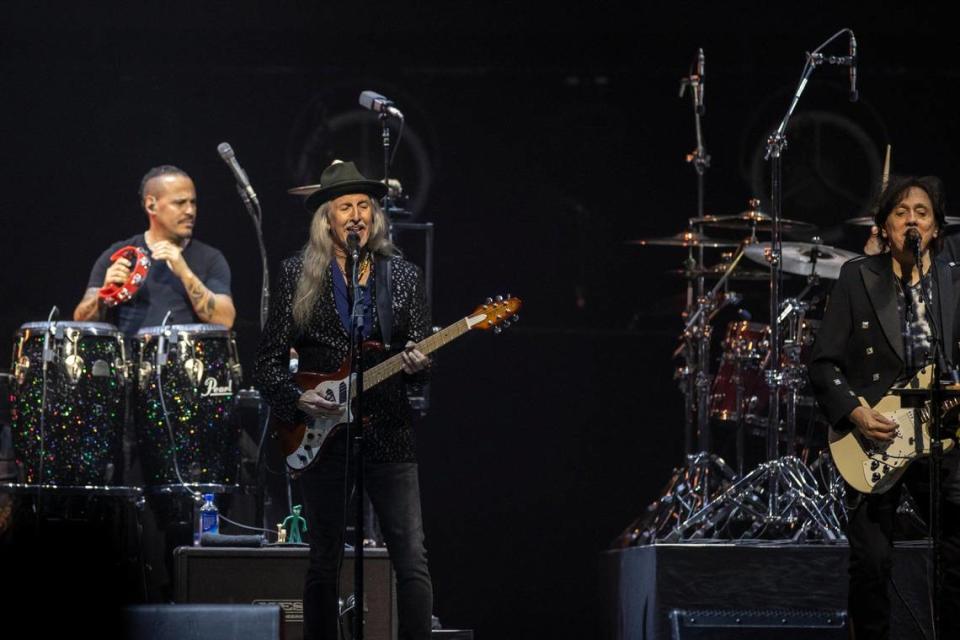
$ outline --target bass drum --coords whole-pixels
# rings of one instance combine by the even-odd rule
[[[115,485],[120,479],[123,458],[122,446],[128,368],[122,335],[113,324],[91,322],[34,322],[22,325],[15,337],[12,362],[14,395],[12,410],[12,441],[23,479],[25,483],[70,487]]]
[[[160,327],[147,327],[138,331],[136,345],[137,394],[135,412],[139,448],[144,470],[146,490],[152,493],[182,492],[181,481],[193,489],[220,492],[235,490],[238,485],[240,466],[240,422],[234,417],[234,399],[241,382],[241,370],[233,332],[220,325],[203,324],[169,325],[161,335]]]

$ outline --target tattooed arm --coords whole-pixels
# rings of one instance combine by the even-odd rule
[[[229,328],[234,324],[236,312],[230,295],[213,293],[193,272],[184,260],[180,249],[171,243],[164,241],[155,244],[151,250],[154,260],[165,260],[173,273],[180,279],[186,290],[191,304],[198,318],[205,323],[221,324]]]

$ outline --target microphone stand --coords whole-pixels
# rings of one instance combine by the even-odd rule
[[[932,544],[931,552],[934,577],[931,596],[933,607],[933,640],[940,639],[943,582],[942,549],[941,472],[944,449],[940,436],[942,421],[941,410],[943,399],[941,376],[941,363],[947,371],[951,370],[946,361],[941,338],[942,330],[937,324],[935,318],[937,314],[931,303],[931,297],[923,282],[919,242],[914,245],[915,266],[920,277],[920,290],[927,314],[928,326],[930,327],[932,352],[928,356],[932,358],[933,370],[929,396],[930,400],[930,447],[929,480],[930,485],[929,506],[930,519],[929,526]],[[931,285],[936,286],[936,264],[931,256]],[[915,442],[922,446],[923,439],[917,434]],[[918,411],[915,415],[915,423],[919,427]],[[915,307],[914,315],[919,321],[919,316]]]
[[[258,199],[252,196],[238,182],[237,191],[247,212],[253,222],[261,260],[262,280],[260,300],[259,319],[261,333],[265,328],[269,311],[269,275],[268,258],[262,231],[262,211]],[[260,402],[263,408],[262,417],[261,433],[257,448],[257,457],[254,474],[256,481],[255,493],[256,497],[256,521],[260,523],[262,527],[267,528],[265,520],[265,482],[263,464],[263,450],[270,420],[270,408],[268,404]],[[290,480],[288,474],[286,480],[288,498],[290,495]]]
[[[356,613],[354,617],[354,640],[364,640],[364,588],[363,575],[365,524],[364,495],[365,485],[363,418],[363,388],[362,344],[366,310],[359,282],[359,249],[352,248],[350,258],[351,263],[350,272],[353,301],[350,326],[350,334],[351,388],[348,394],[348,413],[352,406],[352,411],[354,432],[352,437],[353,455],[356,477],[355,495],[357,496],[355,525],[354,564],[354,600]]]
[[[387,186],[387,190],[382,200],[382,208],[385,215],[389,215],[390,207],[389,173],[390,159],[390,133],[388,123],[389,114],[385,110],[379,113],[379,118],[381,126],[381,132],[384,168],[383,181],[384,185]]]

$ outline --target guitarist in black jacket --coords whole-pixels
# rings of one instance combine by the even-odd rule
[[[903,385],[930,360],[932,335],[941,335],[947,367],[958,361],[956,340],[959,335],[957,305],[960,300],[960,265],[933,257],[946,219],[942,184],[936,177],[892,177],[880,197],[876,218],[880,243],[889,252],[853,259],[844,265],[831,294],[812,354],[808,372],[820,407],[836,431],[856,429],[869,438],[882,441],[892,439],[897,424],[875,411],[861,405],[859,396],[873,406],[893,387]],[[890,603],[887,586],[891,576],[893,528],[902,482],[883,494],[862,495],[848,486],[850,563],[849,610],[856,638],[888,638]],[[943,498],[944,547],[943,637],[960,637],[960,457],[955,449],[944,458]],[[926,505],[927,466],[916,462],[904,476],[922,507]],[[919,237],[922,277],[917,271],[909,237]]]
[[[385,184],[363,177],[352,162],[335,162],[322,172],[320,184],[311,186],[305,205],[313,215],[308,242],[301,252],[283,262],[255,363],[254,379],[276,418],[291,424],[343,412],[337,400],[298,386],[290,372],[290,348],[298,351],[300,371],[335,372],[349,353],[351,294],[348,284],[348,237],[357,234],[359,283],[365,303],[364,339],[401,348],[402,369],[409,376],[424,376],[430,360],[412,345],[428,336],[430,318],[421,270],[401,257],[389,240],[386,217],[376,200],[387,192]],[[364,395],[365,487],[378,516],[397,578],[397,610],[400,639],[429,640],[431,633],[432,585],[427,562],[413,434],[403,380],[395,376]],[[347,433],[342,431],[329,439],[312,466],[300,475],[310,542],[310,561],[303,598],[305,639],[338,640],[338,575],[343,553],[344,503],[353,481],[354,462],[346,463]]]

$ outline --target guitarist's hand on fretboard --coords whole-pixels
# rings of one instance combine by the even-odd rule
[[[305,413],[313,417],[319,417],[339,414],[343,412],[344,407],[336,402],[329,400],[324,397],[314,389],[309,389],[301,394],[297,402],[297,407]]]
[[[878,412],[873,409],[863,406],[859,406],[852,411],[849,415],[849,419],[855,426],[859,432],[869,438],[879,441],[890,441],[894,438],[897,427],[897,423]]]
[[[419,351],[416,347],[416,342],[408,341],[405,346],[404,350],[401,354],[402,366],[404,372],[408,374],[414,374],[424,370],[430,366],[430,358]]]

